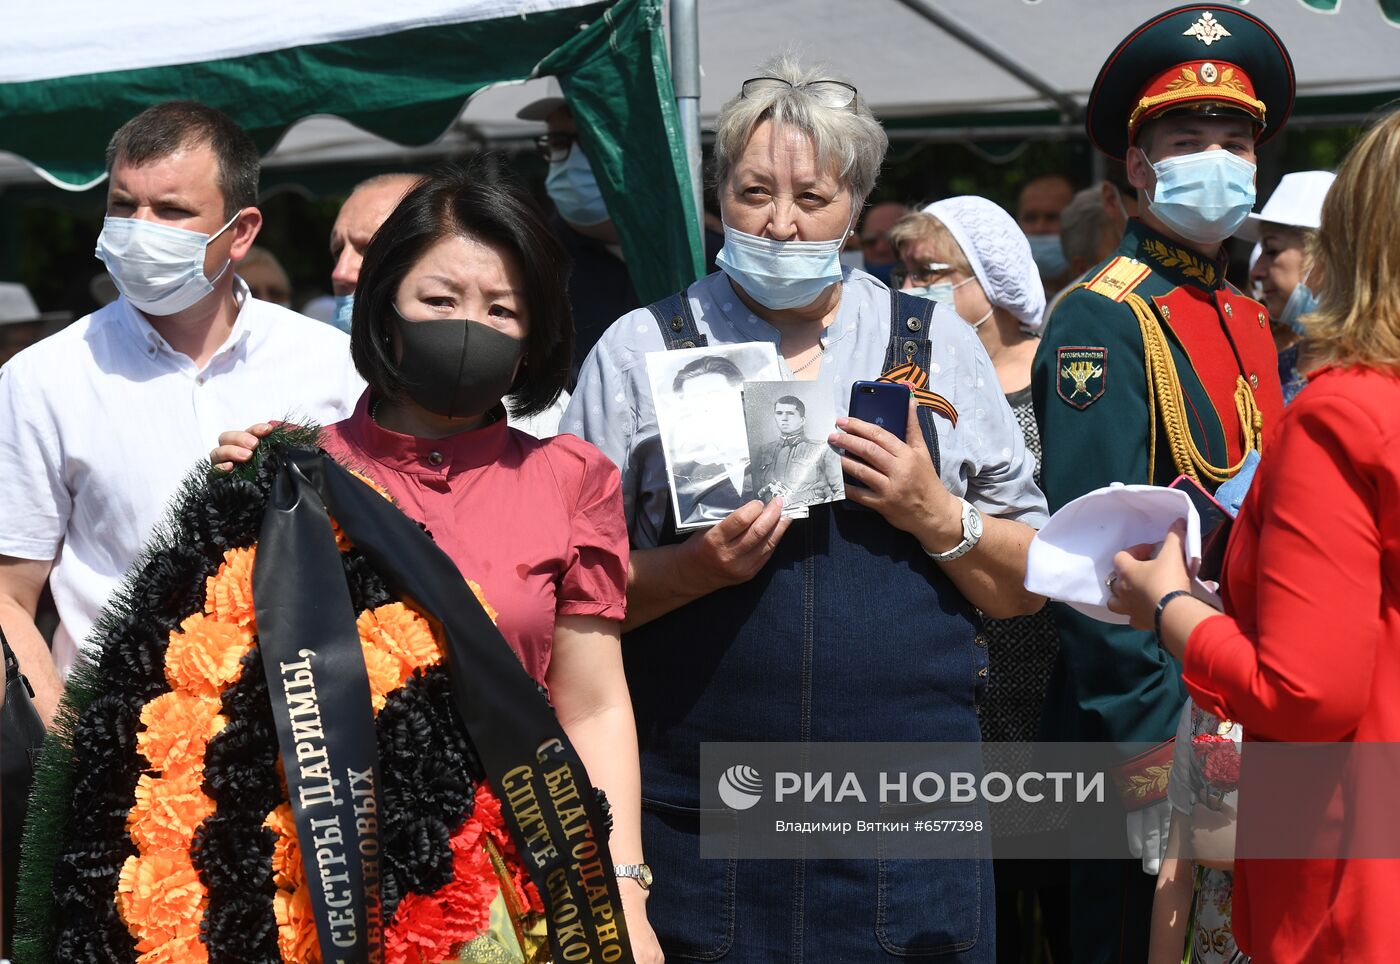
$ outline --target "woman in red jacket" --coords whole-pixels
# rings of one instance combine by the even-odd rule
[[[1284,416],[1236,523],[1226,559],[1223,614],[1179,591],[1189,586],[1177,529],[1153,559],[1151,547],[1136,547],[1117,556],[1111,608],[1131,616],[1134,627],[1157,628],[1162,645],[1183,662],[1186,686],[1202,709],[1242,724],[1249,741],[1400,743],[1400,383],[1400,141],[1400,113],[1393,113],[1354,146],[1324,204],[1318,242],[1319,265],[1324,279],[1319,312],[1306,320],[1322,366]],[[1311,859],[1237,860],[1233,909],[1237,944],[1257,962],[1394,960],[1393,921],[1400,898],[1400,860],[1315,857]],[[1378,819],[1370,810],[1394,803],[1358,793],[1350,779],[1328,788],[1326,825],[1347,833]],[[1249,799],[1247,781],[1240,797],[1241,834],[1247,834],[1251,810],[1267,817],[1283,797]],[[1320,779],[1312,770],[1302,780]]]

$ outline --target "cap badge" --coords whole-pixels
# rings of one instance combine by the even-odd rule
[[[1215,20],[1213,14],[1207,11],[1188,29],[1183,32],[1183,36],[1194,36],[1204,44],[1209,46],[1225,37],[1231,36],[1230,32],[1219,22]]]
[[[1200,69],[1200,78],[1206,84],[1214,84],[1219,76],[1219,72],[1215,64],[1208,62],[1204,62]]]

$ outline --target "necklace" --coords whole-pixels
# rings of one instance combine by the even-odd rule
[[[370,415],[373,422],[378,425],[379,423],[378,413],[382,398],[376,398],[370,409]]]
[[[792,370],[792,374],[795,375],[805,370],[813,364],[823,356],[827,346],[823,343],[819,343],[819,352],[799,367]]]

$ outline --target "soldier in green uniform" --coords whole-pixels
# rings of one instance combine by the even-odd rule
[[[789,395],[778,398],[774,404],[773,413],[779,435],[777,440],[762,447],[755,454],[752,467],[754,483],[759,498],[766,501],[779,496],[787,507],[810,505],[833,500],[842,489],[839,464],[825,440],[806,437],[806,409],[803,400]]]
[[[1265,23],[1233,6],[1198,3],[1160,14],[1131,33],[1110,56],[1097,78],[1087,108],[1087,131],[1097,150],[1125,162],[1129,180],[1140,192],[1139,217],[1131,221],[1119,250],[1058,303],[1045,328],[1033,367],[1032,392],[1043,445],[1043,485],[1051,510],[1111,482],[1166,485],[1185,474],[1211,490],[1233,476],[1261,448],[1283,405],[1267,311],[1225,281],[1222,245],[1254,206],[1255,145],[1279,132],[1292,107],[1294,81],[1291,61],[1281,41]],[[1126,832],[1135,861],[1075,861],[1071,869],[1071,924],[1075,964],[1146,960],[1153,881],[1165,843],[1170,806],[1165,798],[1173,738],[1185,695],[1178,665],[1149,634],[1095,620],[1053,603],[1062,646],[1046,704],[1042,736],[1050,740],[1133,742],[1157,747],[1122,763],[1114,775],[1126,813]]]

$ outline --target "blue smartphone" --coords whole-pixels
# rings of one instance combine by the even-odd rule
[[[848,411],[849,416],[878,426],[897,436],[901,441],[905,440],[910,390],[906,384],[876,381],[857,381],[852,386]]]

